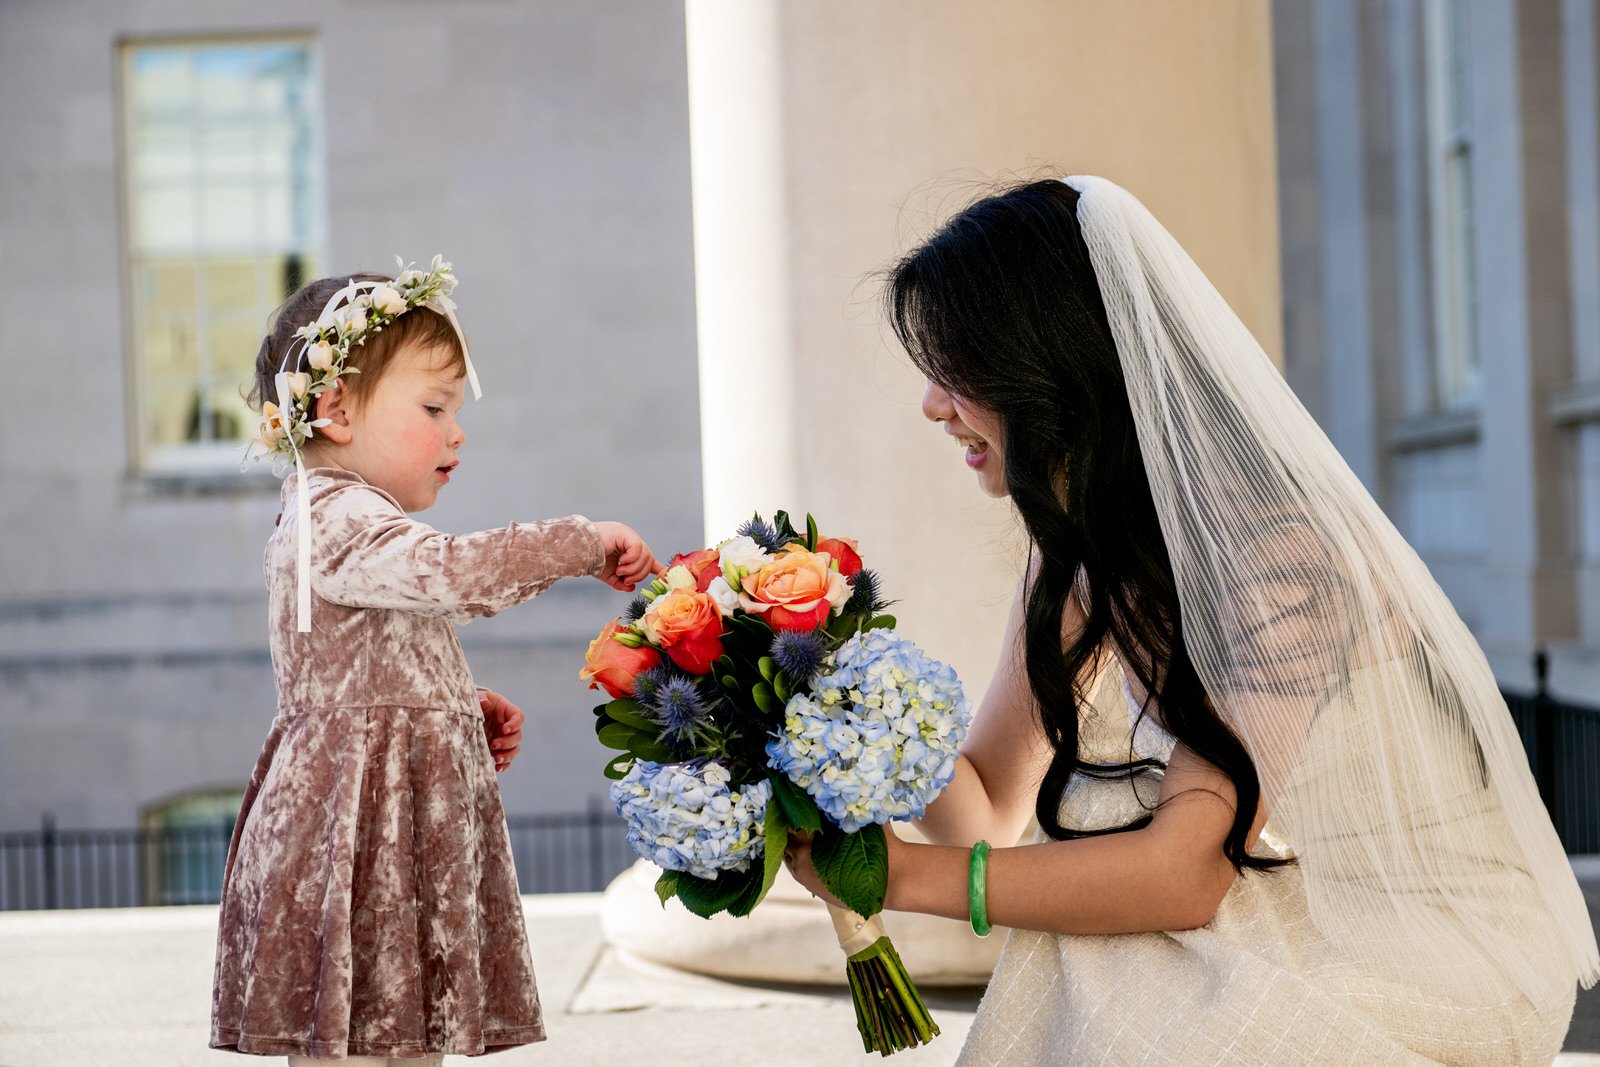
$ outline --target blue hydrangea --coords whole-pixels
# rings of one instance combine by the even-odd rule
[[[744,871],[764,855],[764,819],[771,788],[765,780],[736,791],[729,788],[731,774],[716,761],[697,764],[659,764],[637,759],[624,777],[611,785],[609,792],[617,812],[627,825],[627,840],[637,854],[665,870],[681,871],[711,880],[724,871]]]
[[[796,693],[786,704],[784,729],[766,745],[769,764],[811,795],[822,812],[848,833],[871,824],[919,817],[954,776],[958,746],[966,734],[972,713],[953,668],[930,659],[918,646],[886,628],[858,633],[844,643],[807,693]]]

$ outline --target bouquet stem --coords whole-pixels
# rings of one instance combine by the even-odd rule
[[[847,975],[865,1052],[878,1051],[883,1057],[902,1049],[926,1043],[940,1033],[888,937],[880,917],[864,918],[857,913],[828,905],[841,949],[847,954]]]

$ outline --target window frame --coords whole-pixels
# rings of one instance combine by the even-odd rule
[[[251,425],[247,424],[241,438],[162,445],[148,439],[145,424],[151,410],[149,361],[144,338],[147,310],[139,294],[141,268],[160,262],[186,263],[196,269],[194,323],[197,340],[212,321],[204,298],[206,268],[224,248],[206,249],[197,235],[183,253],[148,252],[140,245],[134,152],[137,142],[133,64],[141,50],[159,48],[253,47],[287,45],[302,47],[307,58],[307,84],[314,95],[310,105],[308,137],[312,158],[307,162],[314,176],[309,240],[291,251],[304,253],[310,265],[327,263],[329,186],[326,150],[325,78],[320,43],[314,29],[291,28],[278,30],[122,36],[113,43],[117,115],[115,143],[121,253],[122,340],[125,375],[126,444],[129,476],[142,481],[179,487],[190,483],[211,485],[227,477],[252,485],[276,484],[274,479],[241,478],[239,471]],[[236,249],[239,259],[265,256],[271,251],[263,244],[245,244]]]

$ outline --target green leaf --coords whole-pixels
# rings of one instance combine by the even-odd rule
[[[784,709],[784,703],[779,701],[773,689],[764,682],[752,686],[751,695],[758,709],[764,714],[770,716],[777,716],[782,714]]]
[[[603,773],[607,779],[615,781],[625,777],[634,759],[631,753],[626,753],[616,757],[606,764]]]
[[[764,864],[753,864],[744,872],[739,872],[737,876],[742,882],[738,894],[729,904],[727,909],[731,915],[743,917],[751,913],[764,896],[766,883],[764,869]]]
[[[772,681],[774,693],[778,700],[786,706],[793,693],[786,674],[780,671]]]
[[[605,709],[608,717],[620,723],[652,735],[659,729],[659,725],[644,715],[642,706],[637,700],[623,698],[611,702]]]
[[[808,512],[806,520],[807,529],[806,540],[806,547],[808,551],[815,551],[817,545],[819,540],[819,534],[818,527],[812,515]]]
[[[781,808],[778,804],[769,801],[766,809],[763,828],[764,842],[764,855],[763,874],[760,891],[754,903],[759,904],[773,885],[778,872],[783,865],[783,854],[786,848],[788,834]]]
[[[627,749],[634,755],[649,762],[660,763],[670,763],[674,761],[674,754],[671,748],[657,739],[635,732],[631,733]]]
[[[730,620],[732,628],[742,631],[747,635],[764,641],[770,644],[774,634],[770,626],[764,621],[752,615],[736,615]]]
[[[779,509],[774,515],[773,526],[781,541],[786,541],[799,539],[787,512]]]
[[[859,614],[845,613],[831,619],[824,629],[830,636],[841,641],[848,638],[857,632],[861,627],[862,618]]]
[[[814,868],[826,888],[850,909],[867,918],[882,910],[887,878],[887,848],[882,827],[874,823],[848,835],[831,826],[826,827],[813,838],[811,857]]]
[[[786,828],[802,833],[815,833],[822,828],[822,816],[812,797],[783,774],[777,772],[768,779],[772,786],[773,804],[769,804],[769,813],[773,806],[779,808]]]
[[[632,739],[643,736],[636,730],[620,723],[612,722],[600,727],[597,731],[597,735],[602,745],[609,748],[625,751],[630,751]]]
[[[758,661],[758,669],[763,679],[769,683],[773,682],[779,671],[775,660],[768,656],[762,656]]]
[[[875,617],[865,625],[864,630],[868,630],[892,628],[897,624],[896,618],[892,615],[884,614]]]
[[[677,894],[678,888],[678,872],[672,871],[664,871],[655,884],[655,891],[663,908],[665,908],[667,901]]]
[[[678,872],[675,887],[678,898],[690,912],[703,918],[709,918],[721,911],[728,910],[750,891],[749,883],[754,880],[758,891],[762,874],[761,869],[753,865],[745,872],[721,872],[715,880],[708,880],[683,872]]]

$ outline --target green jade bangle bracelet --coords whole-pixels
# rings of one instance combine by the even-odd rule
[[[971,925],[975,934],[980,937],[987,937],[992,928],[987,916],[986,894],[987,884],[987,860],[990,849],[989,842],[980,840],[971,848],[969,872],[969,912]]]

